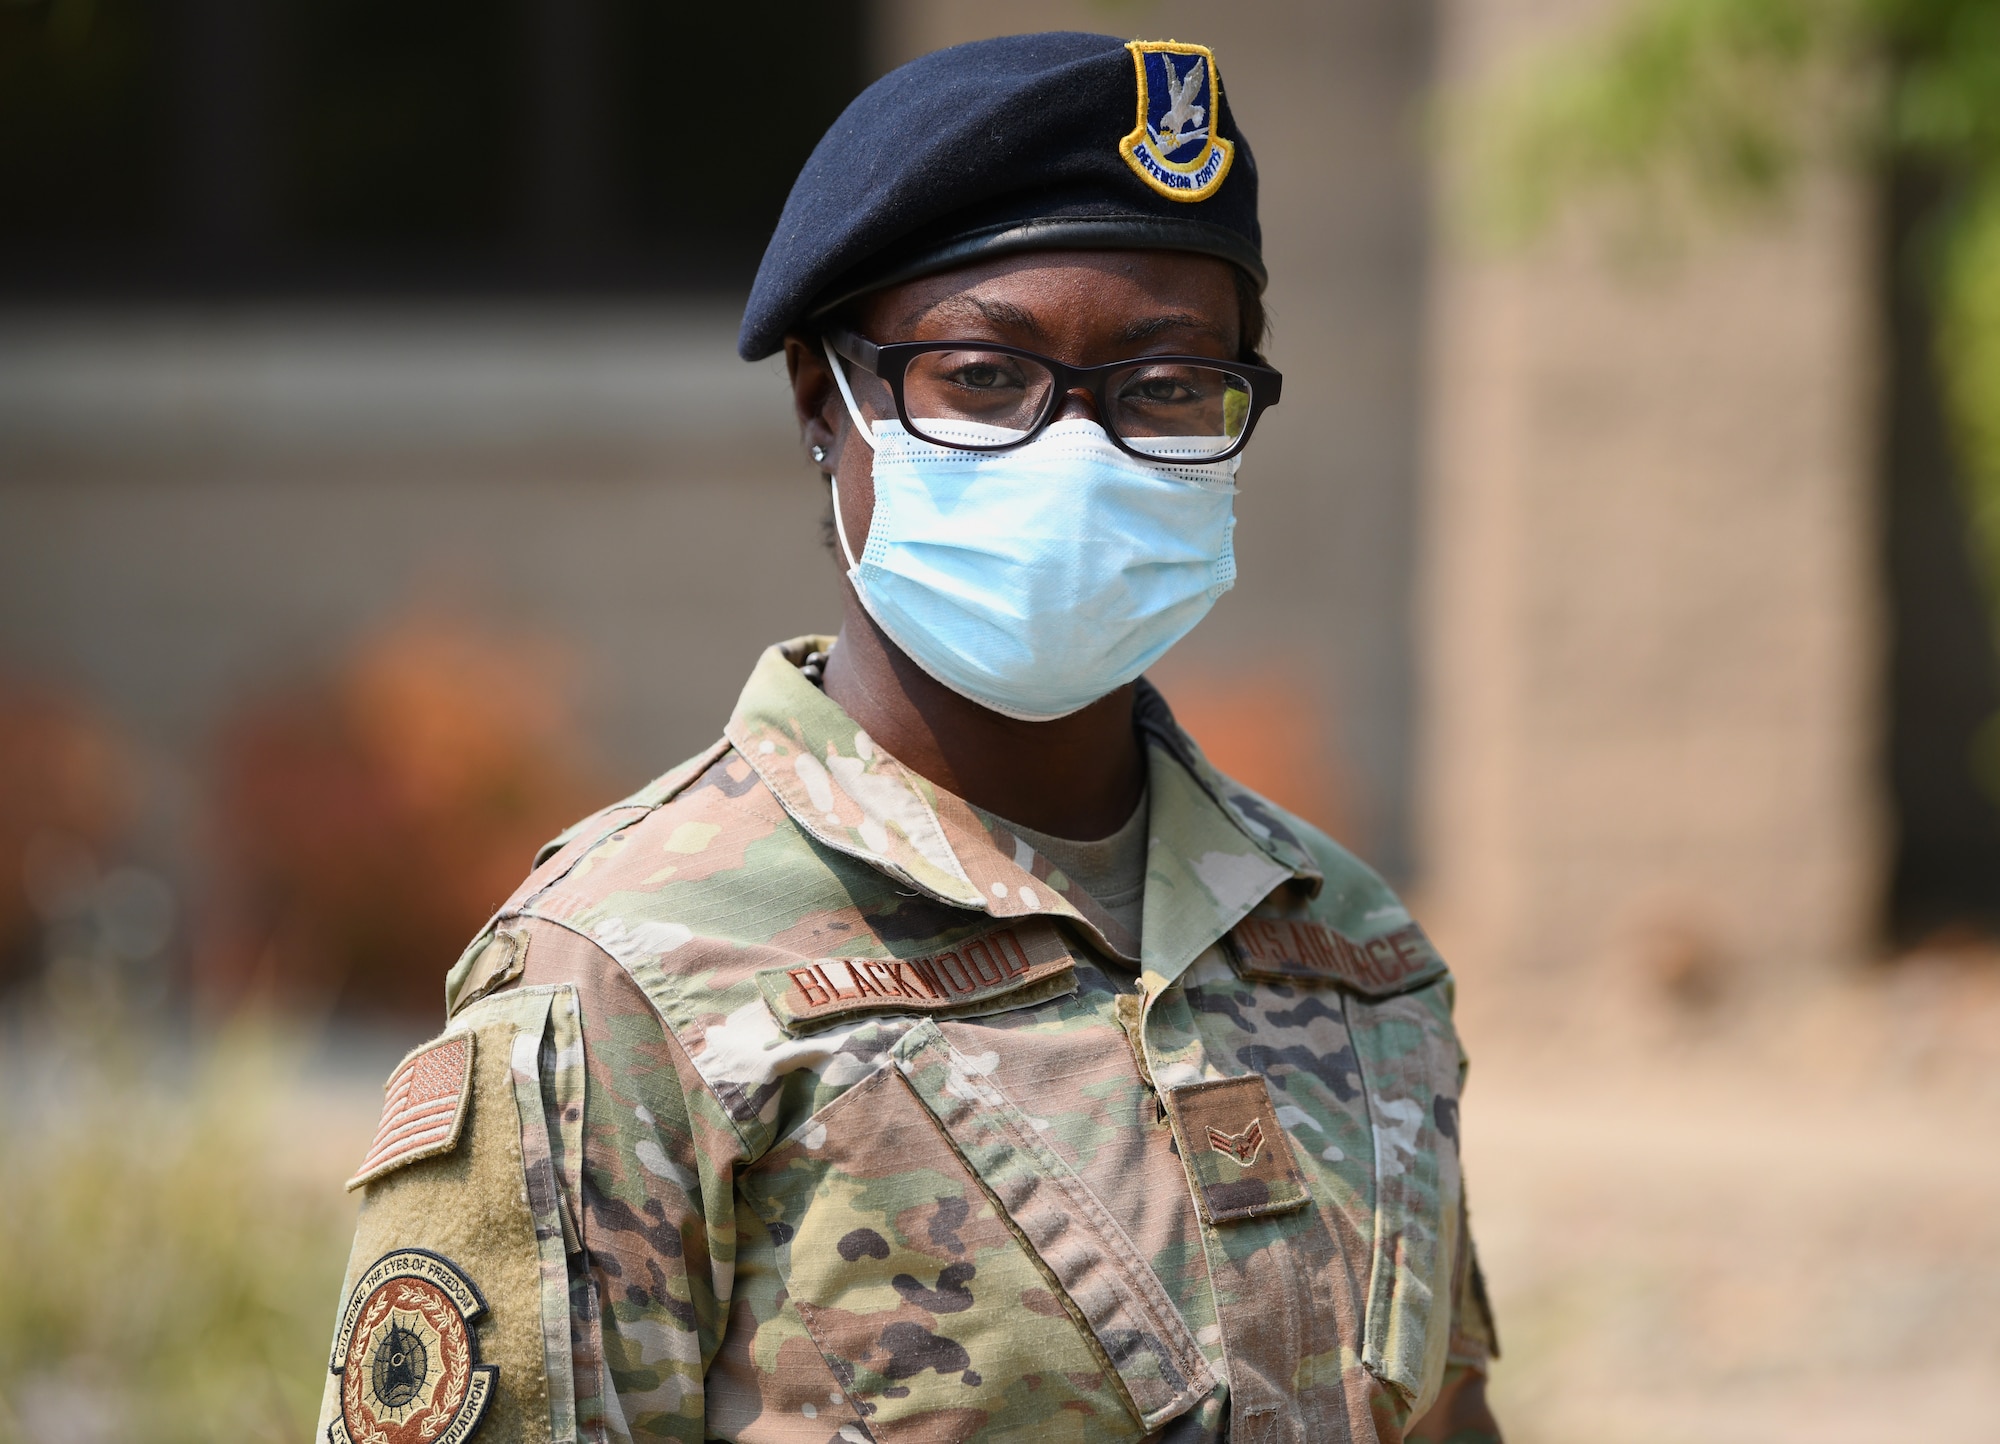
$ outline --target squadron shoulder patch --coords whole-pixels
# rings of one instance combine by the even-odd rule
[[[759,970],[757,978],[766,1002],[780,1023],[793,1033],[852,1016],[875,1013],[908,1013],[961,1016],[1002,1006],[1019,1006],[1074,990],[1074,961],[1053,925],[1030,923],[991,932],[934,954],[903,959],[838,958],[806,959],[793,965]]]
[[[385,1085],[385,1106],[380,1123],[361,1164],[345,1186],[349,1191],[413,1161],[450,1151],[456,1146],[466,1113],[465,1105],[472,1074],[474,1039],[469,1031],[450,1033],[409,1053]]]
[[[1407,991],[1444,975],[1446,966],[1419,926],[1414,923],[1373,939],[1354,941],[1325,923],[1307,919],[1248,917],[1228,935],[1229,949],[1239,975],[1248,978],[1293,982],[1330,982],[1374,998]]]
[[[1219,136],[1220,110],[1219,78],[1212,53],[1204,46],[1174,42],[1128,42],[1137,73],[1137,124],[1120,142],[1118,149],[1137,175],[1157,192],[1177,201],[1196,202],[1211,196],[1229,173],[1235,146]]]
[[[339,1323],[329,1369],[340,1381],[340,1415],[327,1427],[328,1444],[463,1444],[478,1430],[493,1396],[498,1367],[480,1364],[478,1339],[470,1325],[487,1307],[471,1281],[450,1260],[422,1249],[402,1249],[382,1256],[356,1283]]]

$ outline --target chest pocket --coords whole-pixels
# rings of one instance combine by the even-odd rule
[[[1067,1437],[1138,1440],[1208,1396],[1215,1384],[1200,1350],[1143,1258],[1101,1202],[1043,1140],[1025,1113],[925,1020],[904,1035],[882,1068],[822,1109],[743,1176],[742,1189],[770,1231],[791,1300],[842,1386],[879,1441],[963,1439],[986,1430],[1010,1434],[1046,1426]]]

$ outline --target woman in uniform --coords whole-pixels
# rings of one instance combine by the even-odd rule
[[[448,976],[446,1030],[397,1068],[379,1131],[352,1184],[367,1195],[339,1310],[321,1427],[331,1441],[421,1441],[1496,1440],[1483,1385],[1495,1341],[1468,1234],[1458,1152],[1459,1053],[1445,965],[1384,882],[1322,833],[1214,770],[1142,674],[1232,585],[1237,468],[1282,380],[1264,361],[1256,168],[1205,47],[1047,33],[982,42],[928,55],[877,82],[838,119],[801,173],[760,269],[740,336],[746,360],[784,352],[804,449],[826,488],[844,608],[837,636],[804,636],[764,653],[716,744],[558,838]],[[744,587],[757,586],[755,542],[744,542]]]

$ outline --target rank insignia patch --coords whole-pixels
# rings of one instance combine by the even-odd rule
[[[1308,1203],[1310,1191],[1285,1140],[1263,1075],[1251,1075],[1182,1085],[1160,1095],[1196,1191],[1203,1220],[1215,1224],[1292,1211]]]
[[[346,1187],[350,1191],[403,1165],[455,1148],[465,1116],[474,1045],[471,1032],[448,1034],[415,1050],[404,1059],[385,1085],[385,1104],[380,1124],[364,1158]]]
[[[1229,1134],[1213,1126],[1208,1127],[1208,1136],[1211,1149],[1232,1159],[1241,1167],[1248,1167],[1254,1163],[1263,1146],[1264,1138],[1260,1119],[1252,1118],[1239,1134]]]
[[[494,1392],[498,1368],[480,1364],[478,1342],[470,1323],[485,1311],[485,1303],[469,1279],[447,1259],[424,1250],[408,1249],[386,1254],[356,1282],[337,1329],[330,1369],[340,1380],[340,1414],[328,1427],[328,1444],[463,1444],[478,1430]]]
[[[1177,201],[1193,202],[1207,198],[1223,183],[1233,159],[1234,144],[1219,136],[1220,106],[1219,80],[1213,56],[1205,46],[1181,43],[1132,41],[1128,45],[1137,71],[1137,124],[1120,142],[1119,150],[1136,174],[1157,192]]]

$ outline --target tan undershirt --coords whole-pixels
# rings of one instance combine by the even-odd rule
[[[1005,825],[1088,895],[1136,939],[1141,936],[1148,847],[1149,793],[1143,794],[1133,814],[1118,830],[1103,839],[1086,841],[1058,838],[1009,821]]]

